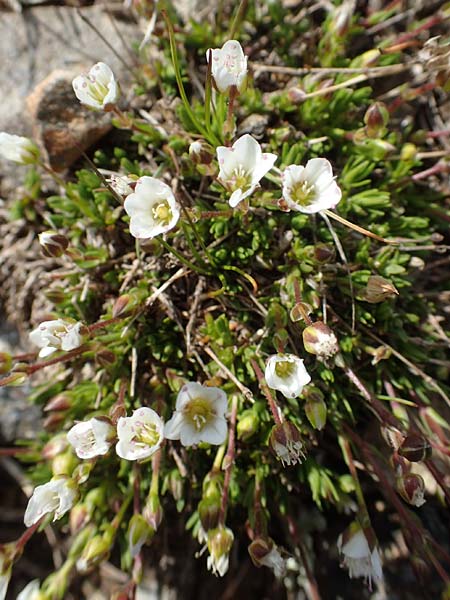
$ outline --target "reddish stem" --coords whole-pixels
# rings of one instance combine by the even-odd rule
[[[228,500],[228,493],[235,456],[235,430],[238,404],[236,396],[233,397],[230,419],[227,453],[226,454],[224,460],[226,466],[219,517],[218,521],[220,525],[224,525]]]
[[[265,381],[264,376],[257,362],[253,359],[251,359],[251,364],[254,371],[257,377],[260,387],[266,398],[274,420],[276,424],[281,424],[282,422],[277,404],[270,390]]]

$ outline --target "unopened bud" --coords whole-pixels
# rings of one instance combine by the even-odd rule
[[[84,526],[89,522],[90,516],[86,507],[83,503],[78,503],[72,508],[70,512],[69,521],[70,531],[72,536],[81,531]]]
[[[380,276],[370,276],[367,285],[362,294],[362,298],[369,303],[377,303],[382,302],[388,298],[398,295],[399,293],[393,284],[388,280]]]
[[[269,446],[274,453],[277,459],[281,461],[283,466],[287,466],[294,465],[301,462],[305,457],[303,450],[303,444],[300,431],[296,425],[289,421],[284,421],[275,425],[272,429],[269,439]]]
[[[65,433],[59,434],[50,439],[45,445],[42,450],[42,457],[46,460],[51,460],[66,450],[68,446],[67,438]]]
[[[342,37],[346,35],[348,31],[354,16],[354,3],[350,0],[344,0],[341,5],[335,8],[334,9],[331,22],[330,23],[330,31],[338,37]]]
[[[419,462],[428,459],[431,455],[432,450],[430,444],[426,438],[419,434],[411,433],[405,439],[398,450],[399,454],[411,462]]]
[[[131,557],[134,558],[139,554],[143,545],[151,541],[155,533],[155,529],[151,527],[143,516],[139,514],[134,514],[129,521],[128,534],[128,540]]]
[[[92,488],[86,495],[85,498],[85,504],[90,516],[92,515],[96,509],[101,508],[105,506],[107,502],[105,489],[102,487]]]
[[[165,486],[171,493],[176,502],[178,502],[183,499],[183,494],[184,482],[183,478],[178,469],[174,469],[166,476]]]
[[[329,327],[324,322],[318,321],[303,329],[303,341],[305,349],[309,353],[317,355],[320,358],[325,359],[330,357],[337,353],[339,349],[337,339],[335,335]]]
[[[150,527],[155,531],[157,530],[162,520],[163,514],[161,504],[159,498],[157,494],[150,493],[146,503],[142,512],[144,518]]]
[[[64,393],[61,393],[56,396],[47,402],[43,409],[45,412],[54,411],[61,411],[68,410],[72,405],[72,397]]]
[[[189,149],[189,156],[192,161],[196,164],[209,165],[212,161],[215,155],[213,147],[204,140],[196,140],[190,144]]]
[[[414,506],[419,507],[423,505],[426,501],[424,497],[425,485],[423,478],[420,475],[412,473],[408,473],[396,479],[396,489],[405,501]]]
[[[375,48],[367,51],[362,54],[352,61],[351,67],[367,67],[374,66],[378,61],[379,56],[380,58],[381,52],[379,49]]]
[[[54,477],[66,475],[71,476],[77,464],[77,461],[70,449],[69,451],[65,452],[54,457],[52,461],[52,471]]]
[[[64,412],[52,412],[44,419],[43,424],[44,429],[48,431],[54,431],[59,428],[59,427],[66,417]]]
[[[416,159],[418,150],[416,145],[411,143],[407,143],[402,146],[400,154],[400,159],[403,161],[411,161]]]
[[[198,503],[198,511],[201,523],[203,528],[206,532],[217,527],[221,508],[221,495],[205,497]]]
[[[48,290],[47,289],[44,293],[44,294],[47,299],[54,304],[61,304],[67,299],[68,295],[63,289],[59,288],[53,288]]]
[[[366,132],[369,138],[374,138],[380,137],[384,134],[386,126],[389,121],[389,113],[383,102],[374,102],[367,110],[364,116],[364,122],[366,126]]]
[[[12,364],[12,358],[11,354],[4,352],[0,352],[0,374],[5,374],[9,372],[11,368]]]
[[[77,465],[73,472],[72,477],[78,485],[84,484],[88,479],[92,470],[95,465],[95,461],[84,461]]]
[[[99,365],[103,367],[107,367],[113,365],[116,361],[117,357],[115,353],[105,348],[101,348],[95,355],[95,358]]]
[[[383,425],[380,429],[382,435],[386,442],[393,450],[397,451],[405,439],[405,435],[397,428],[391,425]]]
[[[335,257],[335,248],[328,244],[319,243],[314,246],[314,258],[317,263],[322,264],[327,264],[333,262]]]
[[[255,410],[251,409],[247,409],[241,413],[237,425],[237,429],[238,439],[245,442],[249,440],[258,430],[260,421],[258,415]]]
[[[304,407],[305,413],[310,423],[315,429],[320,430],[324,427],[326,423],[327,413],[327,407],[325,402],[321,399],[310,399],[306,401]]]
[[[390,459],[391,464],[395,473],[395,477],[400,477],[410,472],[412,467],[411,463],[401,456],[396,452],[394,452]]]
[[[127,308],[130,303],[131,298],[130,295],[126,294],[121,296],[116,300],[112,309],[112,317],[115,318],[121,315],[125,312]]]
[[[57,233],[59,232],[48,230],[50,231],[45,231],[39,234],[38,238],[41,245],[41,249],[43,254],[48,257],[58,258],[64,254],[69,245],[68,239],[64,235]]]
[[[302,89],[298,87],[292,87],[287,90],[287,96],[290,101],[294,104],[300,104],[303,102],[306,95],[306,92]]]
[[[106,535],[101,535],[97,534],[88,541],[80,557],[76,562],[77,570],[81,573],[86,573],[93,569],[96,566],[108,558],[110,553],[111,545],[110,541]]]
[[[390,347],[384,346],[379,346],[373,349],[372,355],[373,357],[371,363],[373,365],[374,365],[378,364],[381,360],[385,360],[389,359],[392,354],[392,350]]]
[[[29,376],[24,372],[13,372],[6,377],[1,380],[1,385],[4,386],[18,387],[25,384]]]

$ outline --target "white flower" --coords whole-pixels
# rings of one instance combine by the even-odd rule
[[[129,177],[125,175],[121,175],[113,173],[107,180],[112,189],[118,194],[122,196],[126,196],[133,193],[133,188],[129,185],[136,183],[136,180]]]
[[[310,382],[311,378],[304,365],[304,360],[292,354],[283,354],[279,354],[270,356],[267,362],[265,370],[265,378],[268,386],[272,389],[278,390],[287,398],[294,398],[300,395],[304,386]]]
[[[299,429],[295,424],[289,421],[283,421],[274,425],[269,438],[269,444],[277,459],[282,462],[283,467],[288,466],[292,466],[296,464],[301,464],[306,455],[303,450],[304,446]]]
[[[182,445],[189,446],[204,442],[220,446],[225,440],[227,435],[227,425],[225,417],[225,412],[227,408],[227,398],[225,392],[216,387],[207,387],[193,381],[184,385],[179,392],[176,403],[176,409],[171,418],[165,425],[165,437],[173,440],[180,439]]]
[[[3,132],[0,132],[0,156],[8,160],[21,164],[29,164],[37,162],[39,155],[39,150],[33,141],[28,138]]]
[[[77,496],[76,486],[72,480],[63,477],[51,479],[48,483],[36,487],[28,503],[24,517],[24,523],[28,528],[39,521],[43,515],[50,513],[54,513],[53,521],[61,518],[67,511],[71,509]]]
[[[209,62],[210,51],[212,55],[212,61],[211,70],[217,87],[220,92],[225,92],[233,86],[240,92],[246,83],[247,69],[247,59],[239,42],[235,40],[228,40],[221,49],[209,49],[206,56]]]
[[[282,195],[289,209],[309,214],[336,207],[335,206],[339,203],[342,193],[333,176],[331,164],[327,159],[321,158],[315,158],[308,161],[305,167],[296,165],[291,165],[286,168],[282,174],[283,184]]]
[[[119,85],[116,81],[113,73],[109,66],[102,62],[98,62],[92,67],[87,75],[80,75],[73,80],[72,85],[76,96],[81,103],[95,110],[105,110],[110,105],[114,105],[118,100],[120,93]]]
[[[268,554],[260,559],[261,565],[265,566],[271,569],[276,577],[279,578],[283,577],[286,571],[286,562],[282,557],[277,547],[276,548],[275,544]]]
[[[249,134],[245,134],[238,139],[231,148],[223,146],[217,147],[217,156],[220,168],[218,179],[227,190],[232,192],[229,202],[231,207],[235,207],[244,199],[254,192],[260,181],[273,166],[277,158],[276,154],[268,153],[262,153],[260,144]]]
[[[17,600],[38,600],[39,596],[40,588],[40,583],[38,579],[34,579],[28,583],[22,591],[21,591],[17,597]]]
[[[376,543],[375,535],[370,528],[363,530],[359,524],[355,520],[339,537],[337,543],[338,551],[342,554],[344,566],[348,569],[350,578],[364,577],[371,586],[372,579],[377,580],[381,580],[383,576],[380,555]],[[371,537],[370,544],[367,536]]]
[[[119,439],[116,445],[116,451],[119,457],[128,460],[143,460],[150,457],[159,449],[164,438],[163,431],[164,426],[162,420],[155,411],[147,407],[141,407],[133,412],[130,417],[120,417],[117,426],[117,434]]]
[[[124,203],[125,210],[130,217],[130,233],[137,238],[151,238],[171,230],[176,224],[180,215],[180,208],[170,187],[163,182],[153,177],[143,176],[137,181],[134,193],[130,194],[126,199]]]
[[[107,453],[112,443],[114,429],[108,422],[94,417],[87,421],[81,422],[73,426],[67,433],[67,439],[74,449],[78,457],[82,459],[90,459]]]
[[[228,570],[229,566],[229,555],[234,539],[234,535],[232,530],[220,524],[217,528],[208,531],[208,536],[207,545],[209,553],[207,560],[207,568],[212,571],[215,575],[224,576]]]
[[[58,350],[69,351],[79,347],[83,344],[83,338],[81,333],[82,323],[78,322],[73,323],[62,319],[43,321],[37,328],[30,333],[30,338],[33,343],[41,348],[39,355],[41,358],[46,357]]]

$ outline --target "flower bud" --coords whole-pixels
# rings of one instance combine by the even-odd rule
[[[405,436],[400,430],[395,427],[391,425],[383,425],[380,429],[382,435],[387,444],[393,449],[397,451],[404,440]]]
[[[11,134],[4,132],[0,132],[0,156],[6,159],[23,165],[36,163],[38,162],[40,153],[38,148],[34,142],[28,138]]]
[[[419,434],[411,433],[405,439],[398,450],[399,454],[411,462],[419,462],[425,460],[431,456],[432,449],[430,444],[426,438]]]
[[[66,450],[68,446],[67,438],[65,433],[62,433],[55,436],[48,441],[45,445],[42,450],[42,457],[46,460],[51,460]]]
[[[115,353],[105,348],[102,348],[96,353],[95,358],[99,365],[103,367],[107,367],[113,365],[116,361],[117,357]]]
[[[18,387],[25,384],[28,378],[27,374],[23,372],[13,372],[3,379],[2,380],[2,386]]]
[[[112,311],[112,317],[115,318],[122,315],[126,310],[130,302],[131,298],[129,294],[125,294],[117,298],[113,306]]]
[[[68,297],[68,294],[62,289],[58,287],[54,288],[52,288],[45,291],[44,292],[45,297],[51,302],[54,304],[60,304],[64,302]]]
[[[144,518],[150,527],[155,531],[157,530],[162,520],[163,514],[161,504],[159,498],[157,494],[150,493],[146,503],[142,512]]]
[[[366,126],[366,132],[369,138],[374,138],[380,137],[385,133],[385,128],[389,120],[389,113],[383,102],[374,102],[367,110],[364,116],[364,122]]]
[[[419,475],[414,473],[408,473],[396,479],[396,489],[405,501],[414,506],[419,507],[423,505],[426,501],[424,497],[425,485],[423,478]]]
[[[178,502],[183,499],[183,494],[184,482],[183,478],[178,469],[173,469],[167,476],[165,482],[165,487],[170,490],[171,493],[176,502]]]
[[[301,462],[305,457],[303,450],[303,444],[298,427],[289,421],[284,421],[275,425],[272,429],[269,439],[269,446],[274,453],[277,459],[281,461],[283,466],[287,466],[294,465]]]
[[[206,532],[217,527],[218,523],[219,516],[221,508],[221,496],[219,495],[202,498],[198,505],[198,511],[201,523],[203,528]]]
[[[405,459],[396,452],[394,452],[390,459],[391,464],[396,476],[397,477],[401,477],[406,474],[410,472],[412,467],[411,463]]]
[[[321,321],[317,321],[304,329],[303,334],[303,339],[305,350],[310,353],[318,356],[318,358],[328,358],[337,353],[339,349],[337,339],[335,335],[330,328]]]
[[[229,555],[234,539],[233,532],[222,525],[208,532],[207,546],[210,555],[207,562],[208,569],[212,570],[214,574],[222,576],[228,571],[229,561]]]
[[[43,409],[45,412],[54,411],[61,411],[68,410],[72,405],[72,399],[70,395],[63,393],[61,393],[49,400]]]
[[[287,91],[287,96],[290,102],[291,102],[296,105],[301,104],[304,100],[306,94],[305,90],[304,90],[297,86],[296,86],[289,88]]]
[[[248,547],[249,555],[254,565],[259,568],[265,566],[272,569],[276,577],[281,577],[285,574],[286,568],[286,564],[276,546],[270,538],[256,537]]]
[[[72,536],[76,534],[82,530],[89,521],[90,517],[89,513],[84,503],[78,503],[71,509],[69,517],[69,521],[70,531]]]
[[[377,63],[380,56],[381,52],[378,48],[374,48],[365,52],[358,57],[353,62],[358,64],[353,64],[350,66],[359,67],[366,67],[373,66]]]
[[[322,264],[327,264],[333,262],[335,257],[335,250],[332,246],[328,244],[319,243],[314,246],[314,258],[317,263]]]
[[[143,545],[151,541],[155,533],[155,529],[151,527],[143,516],[139,514],[134,514],[129,521],[128,534],[128,540],[131,557],[134,559],[140,552]]]
[[[71,476],[77,463],[76,459],[70,450],[65,452],[54,457],[52,461],[52,471],[54,477],[66,475]]]
[[[43,232],[38,235],[39,241],[41,245],[41,249],[43,254],[48,257],[58,258],[58,257],[62,256],[69,245],[69,240],[63,235],[55,231],[49,230]]]
[[[311,398],[306,401],[304,407],[305,413],[311,425],[316,429],[321,430],[325,426],[327,415],[327,407],[323,399],[316,398]]]
[[[12,357],[10,353],[2,352],[0,352],[0,374],[4,374],[8,373],[11,369],[12,363]]]
[[[81,573],[86,573],[93,569],[96,566],[108,558],[111,547],[111,543],[109,538],[106,534],[102,535],[98,534],[88,540],[79,559],[77,560],[76,564],[77,570]]]
[[[97,508],[102,508],[106,505],[107,501],[105,489],[102,487],[92,488],[86,495],[85,498],[85,504],[88,511],[89,515],[92,515]]]
[[[400,154],[400,159],[403,161],[411,161],[416,159],[417,154],[418,150],[416,145],[411,143],[407,143],[402,146]]]
[[[393,284],[388,280],[380,276],[370,276],[367,285],[362,294],[362,299],[370,303],[377,303],[382,302],[386,299],[399,294],[399,293]]]
[[[89,477],[91,472],[95,465],[95,461],[89,461],[91,462],[84,461],[76,466],[76,467],[73,471],[72,477],[78,485],[81,485],[87,481]]]
[[[260,422],[259,417],[256,411],[252,409],[247,409],[240,414],[237,426],[237,431],[238,439],[246,442],[258,431]]]
[[[59,428],[61,424],[65,419],[65,412],[52,412],[44,419],[43,424],[44,429],[48,431],[54,431]]]
[[[189,156],[192,161],[197,164],[209,165],[212,161],[215,155],[214,148],[204,140],[196,140],[190,144],[189,149]]]

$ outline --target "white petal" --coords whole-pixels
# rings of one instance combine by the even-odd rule
[[[226,420],[223,418],[216,418],[212,423],[205,426],[201,433],[201,441],[207,443],[216,445],[220,445],[226,440],[228,429]]]

